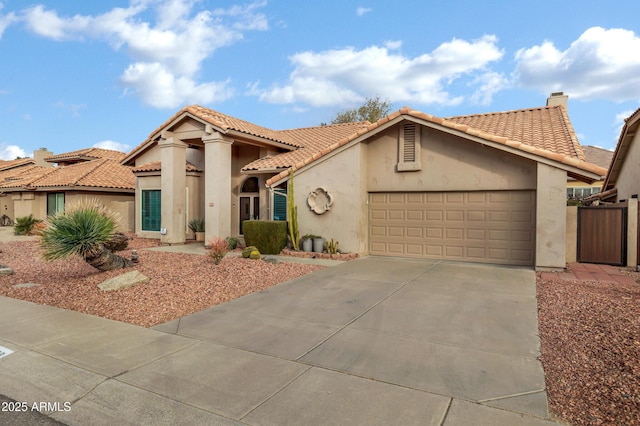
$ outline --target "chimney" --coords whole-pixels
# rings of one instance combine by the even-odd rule
[[[53,156],[54,154],[46,148],[41,148],[39,149],[34,151],[34,153],[33,157],[35,161],[35,165],[45,167],[53,167],[53,164],[45,161],[44,159],[48,157]]]
[[[564,106],[564,108],[568,110],[568,97],[566,94],[565,96],[563,92],[554,92],[548,97],[546,105],[549,107],[550,106],[554,106],[559,105]]]

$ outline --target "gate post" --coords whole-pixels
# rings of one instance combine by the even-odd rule
[[[628,267],[636,268],[638,264],[638,198],[631,198],[627,200],[628,211],[627,218],[627,257],[626,262]]]

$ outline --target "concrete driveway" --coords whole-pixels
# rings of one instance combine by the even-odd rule
[[[324,270],[154,328],[160,330],[255,354],[269,355],[273,361],[287,360],[289,383],[264,401],[249,402],[230,416],[246,415],[243,421],[286,425],[291,419],[310,424],[319,412],[329,422],[344,423],[344,412],[335,410],[336,401],[348,400],[360,415],[369,412],[382,423],[409,424],[412,420],[420,424],[438,424],[446,417],[451,424],[464,423],[465,415],[476,424],[478,410],[493,407],[543,418],[548,418],[544,376],[539,356],[534,274],[533,270],[460,263],[369,257]],[[163,364],[130,374],[130,379],[138,385],[150,385],[169,369],[173,362],[168,360]],[[194,359],[215,358],[221,349],[202,346]],[[162,393],[171,391],[160,386],[153,390]],[[410,418],[395,417],[402,413]]]
[[[47,414],[66,424],[171,424],[313,425],[318,424],[415,425],[549,425],[543,371],[539,361],[534,272],[527,269],[429,261],[368,257],[335,266],[150,329],[0,296],[0,346],[15,352],[0,359],[0,393],[18,401],[53,403]]]

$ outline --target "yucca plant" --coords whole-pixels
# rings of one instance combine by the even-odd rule
[[[112,239],[119,221],[119,217],[117,213],[99,204],[98,200],[86,200],[71,206],[67,210],[56,213],[48,218],[46,227],[41,234],[41,246],[43,250],[43,256],[45,260],[53,260],[66,258],[75,255],[79,255],[92,266],[101,271],[105,271],[133,266],[131,261],[115,254],[105,246]]]

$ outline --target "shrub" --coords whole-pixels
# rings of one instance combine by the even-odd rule
[[[233,250],[237,248],[238,243],[238,239],[234,237],[227,237],[226,240],[228,244],[229,250]]]
[[[42,220],[34,218],[32,214],[27,215],[29,216],[19,217],[15,219],[14,230],[14,235],[27,235],[31,233],[33,229],[36,224],[42,222]]]
[[[211,240],[207,244],[209,248],[208,255],[213,260],[215,265],[219,264],[227,253],[229,248],[228,241],[219,237],[216,237]]]
[[[260,253],[267,254],[279,254],[287,243],[287,223],[283,221],[272,221],[250,220],[243,222],[243,229],[245,241],[248,246],[254,246],[258,249]]]
[[[204,219],[195,218],[190,221],[189,222],[188,226],[192,232],[205,232],[204,223]]]

